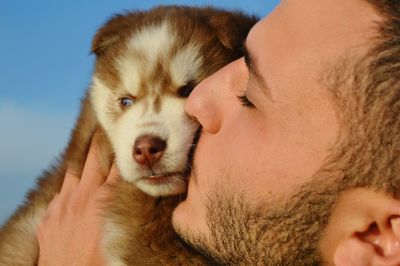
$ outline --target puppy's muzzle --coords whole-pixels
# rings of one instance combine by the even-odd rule
[[[157,136],[151,135],[144,135],[137,138],[134,144],[133,151],[133,157],[136,162],[142,165],[150,167],[161,159],[166,149],[167,145],[166,141]]]

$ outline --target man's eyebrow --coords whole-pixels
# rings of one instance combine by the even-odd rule
[[[244,44],[243,49],[243,54],[245,63],[248,70],[251,75],[255,77],[256,82],[260,85],[261,91],[265,93],[267,97],[269,97],[272,101],[272,96],[270,90],[270,88],[265,81],[265,80],[258,70],[254,63],[255,62],[254,58],[249,50],[246,45],[247,44]]]

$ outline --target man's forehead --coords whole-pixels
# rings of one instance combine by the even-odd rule
[[[375,29],[375,21],[380,19],[372,6],[363,0],[286,0],[281,3],[271,15],[271,24],[282,29],[282,34],[288,35],[290,41],[301,43],[299,44],[317,48],[323,44],[324,50],[329,49],[333,49],[339,45],[350,47],[359,45],[367,39],[366,37],[371,36]]]
[[[322,67],[327,64],[339,59],[353,50],[362,55],[371,47],[371,39],[377,34],[376,23],[380,18],[376,11],[365,0],[285,0],[280,3],[273,12],[256,25],[249,34],[246,44],[254,56],[259,58],[257,67],[272,77],[274,71],[271,67],[275,68],[284,67],[293,67],[293,71],[306,71],[310,73],[320,72]]]

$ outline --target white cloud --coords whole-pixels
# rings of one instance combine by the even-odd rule
[[[56,156],[60,153],[67,142],[69,133],[73,126],[76,114],[60,113],[23,109],[14,104],[6,103],[0,103],[0,178],[2,178],[8,173],[32,173],[44,167]]]
[[[22,202],[23,196],[27,189],[32,186],[36,177],[54,161],[61,152],[67,143],[69,135],[74,123],[77,112],[73,113],[68,113],[45,111],[37,109],[29,109],[21,107],[14,103],[1,101],[0,104],[0,209],[0,225],[4,220],[16,206]]]

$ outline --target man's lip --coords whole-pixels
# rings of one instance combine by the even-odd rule
[[[201,136],[202,128],[200,125],[199,127],[195,133],[194,137],[192,141],[191,150],[190,148],[186,164],[191,168],[194,162],[194,158],[197,146]],[[190,170],[189,168],[186,174],[185,172],[185,176],[186,175],[190,174]]]

